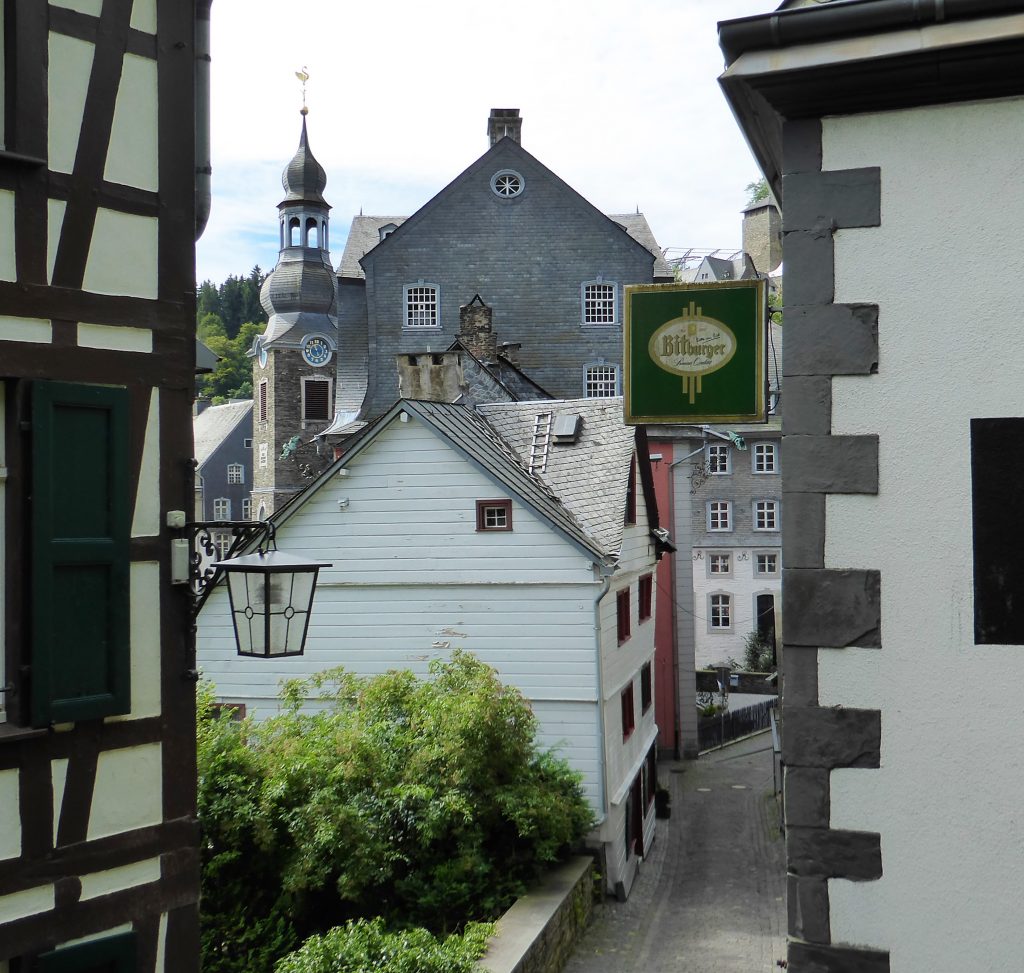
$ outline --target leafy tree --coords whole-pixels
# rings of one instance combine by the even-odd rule
[[[207,314],[216,314],[222,321],[227,338],[235,338],[245,322],[266,323],[267,316],[259,300],[260,290],[267,276],[257,264],[245,277],[230,276],[222,284],[216,285],[207,279],[197,289],[197,325]]]
[[[502,685],[494,671],[467,653],[455,652],[450,660],[431,663],[431,680],[421,681],[406,670],[363,679],[339,669],[284,685],[282,713],[260,724],[201,719],[199,732],[200,818],[204,830],[203,853],[204,969],[209,973],[268,970],[262,963],[290,935],[300,939],[351,919],[381,916],[392,926],[420,925],[444,934],[472,919],[495,918],[552,862],[573,848],[594,823],[577,776],[564,761],[536,748],[536,720],[518,690]],[[245,950],[231,949],[231,937],[243,926],[252,933]],[[305,711],[311,699],[319,709]]]
[[[206,345],[219,359],[212,373],[200,377],[197,383],[198,395],[204,398],[211,398],[216,405],[228,399],[249,398],[253,395],[252,376],[252,360],[247,356],[256,335],[263,333],[266,324],[253,322],[243,324],[234,338],[228,338],[223,333],[223,327],[217,315],[207,314],[199,325],[199,335]]]
[[[750,183],[744,188],[748,195],[746,206],[750,206],[756,203],[763,201],[769,197],[769,187],[766,179],[763,177],[758,180]]]

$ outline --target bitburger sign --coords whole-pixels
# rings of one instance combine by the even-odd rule
[[[766,313],[766,280],[751,280],[701,285],[639,285],[626,287],[624,340],[625,386],[625,421],[632,424],[653,423],[755,422],[766,419],[765,354]]]

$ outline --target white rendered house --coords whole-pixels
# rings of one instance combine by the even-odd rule
[[[320,574],[304,657],[273,660],[240,658],[235,654],[226,589],[214,591],[199,618],[199,660],[205,676],[216,684],[219,699],[242,705],[258,718],[276,711],[279,681],[342,665],[360,675],[404,667],[426,676],[428,662],[459,648],[471,651],[524,693],[539,721],[541,745],[557,748],[583,776],[585,792],[599,822],[592,838],[602,846],[608,890],[625,896],[654,833],[653,576],[656,560],[669,545],[659,535],[643,432],[623,425],[618,400],[492,404],[476,412],[459,405],[402,400],[348,443],[344,455],[275,515],[279,548],[333,563]]]

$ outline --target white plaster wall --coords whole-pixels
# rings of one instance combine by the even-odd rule
[[[57,199],[47,199],[47,282],[52,283],[54,268],[63,224],[63,220],[67,205],[66,201]]]
[[[92,840],[162,822],[162,778],[161,745],[157,743],[130,748],[101,752],[99,755],[87,837]]]
[[[18,858],[21,854],[21,834],[19,784],[19,771],[15,769],[0,771],[0,859]]]
[[[121,77],[117,95],[104,176],[105,180],[155,192],[158,190],[158,123],[157,100],[157,64],[155,60],[126,53],[123,59]]]
[[[48,165],[51,170],[68,173],[73,172],[95,47],[89,42],[51,32],[49,36],[49,62],[47,74],[48,92]],[[90,5],[97,5],[98,0]]]
[[[160,449],[159,390],[154,388],[151,393],[144,440],[142,460],[139,475],[132,524],[132,537],[153,536],[160,534]],[[151,332],[146,331],[149,337],[151,342]],[[79,325],[80,339],[82,325]]]
[[[15,220],[15,195],[13,191],[5,190],[0,190],[0,280],[16,281]]]
[[[95,293],[155,299],[158,295],[158,219],[124,213],[100,207],[97,212],[82,289]]]
[[[881,709],[881,769],[832,772],[833,826],[880,832],[884,875],[874,883],[830,882],[832,939],[891,949],[893,971],[975,969],[995,972],[1020,970],[1024,939],[1019,907],[1024,845],[1018,838],[1024,812],[1024,758],[1018,690],[1024,677],[1024,646],[974,646],[969,419],[1023,415],[1018,259],[1024,216],[1024,101],[1015,99],[824,120],[824,169],[881,166],[882,226],[836,232],[836,301],[879,304],[879,375],[833,380],[833,434],[880,434],[880,489],[878,497],[828,497],[826,568],[880,568],[882,577],[882,648],[819,653],[821,704]]]

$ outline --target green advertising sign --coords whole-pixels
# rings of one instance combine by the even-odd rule
[[[625,288],[625,421],[629,424],[657,423],[753,422],[766,420],[765,357],[766,310],[766,281],[762,279],[709,284],[636,285]]]

